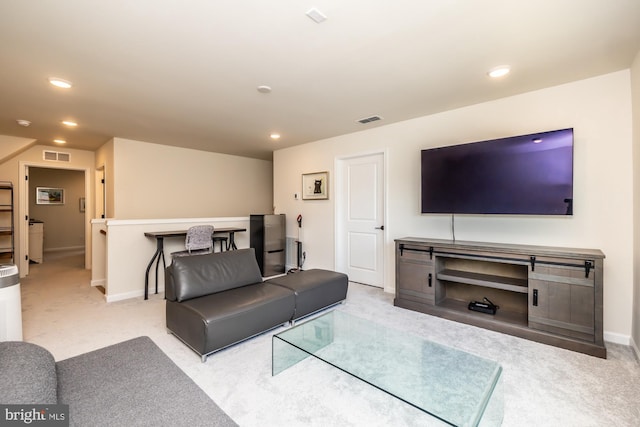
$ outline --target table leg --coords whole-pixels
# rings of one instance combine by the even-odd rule
[[[157,260],[156,266],[155,277],[155,294],[158,294],[158,272],[160,261],[160,257],[162,260],[163,268],[163,272],[165,268],[166,270],[166,264],[163,249],[164,248],[160,249],[160,255]]]
[[[152,257],[146,269],[145,276],[145,282],[144,299],[147,300],[148,298],[148,288],[149,274],[151,267],[155,260],[156,264],[156,280],[155,293],[158,294],[158,269],[160,258],[162,258],[163,266],[166,266],[165,261],[163,249],[163,237],[156,237],[157,242],[157,246],[156,251]]]
[[[151,267],[156,259],[159,255],[159,253],[157,249],[156,251],[152,257],[146,269],[145,276],[145,280],[144,299],[147,300],[148,298],[148,288],[149,274]]]
[[[229,249],[236,250],[237,250],[237,247],[235,243],[235,239],[234,236],[235,232],[231,231],[230,233],[229,231],[229,240],[227,246],[227,251],[231,250]]]

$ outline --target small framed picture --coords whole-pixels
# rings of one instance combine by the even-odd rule
[[[302,200],[315,200],[328,199],[328,172],[320,172],[304,174],[302,176]]]
[[[36,204],[40,204],[59,205],[64,204],[64,188],[36,187]]]

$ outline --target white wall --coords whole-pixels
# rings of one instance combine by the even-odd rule
[[[464,240],[530,244],[601,249],[605,254],[604,326],[607,339],[627,343],[631,332],[631,322],[633,282],[632,146],[630,71],[626,70],[603,76],[376,128],[274,152],[274,204],[277,213],[287,213],[287,235],[296,236],[295,217],[299,212],[304,216],[303,239],[308,258],[305,267],[335,268],[334,223],[335,193],[334,166],[337,158],[376,151],[386,152],[387,201],[385,227],[386,248],[385,273],[385,289],[390,292],[394,287],[393,240],[407,235],[450,239],[450,215],[420,215],[420,149],[572,127],[574,128],[574,213],[573,217],[483,216],[468,215],[456,217],[456,239]],[[330,201],[295,201],[293,195],[301,190],[301,173],[330,170]]]
[[[638,193],[640,190],[640,51],[637,55],[631,68],[632,90],[633,116],[633,146],[634,180],[633,193],[634,199],[634,252],[634,295],[632,312],[633,324],[632,333],[633,345],[637,354],[640,358],[640,249],[640,194]]]
[[[113,176],[109,180],[113,186],[113,209],[108,208],[115,218],[122,219],[247,216],[253,213],[271,213],[273,199],[272,162],[268,161],[123,139],[115,138],[113,142]]]
[[[2,135],[0,135],[0,163],[5,161],[23,151],[27,149],[31,146],[35,144],[36,140],[34,139],[18,137]]]
[[[273,185],[272,162],[268,161],[182,148],[119,138],[113,138],[96,151],[96,168],[104,168],[106,179],[106,220],[93,222],[94,249],[101,258],[93,260],[92,284],[105,286],[107,302],[143,295],[145,269],[156,248],[155,240],[145,237],[143,232],[186,229],[191,225],[209,223],[217,227],[236,226],[248,228],[248,216],[252,213],[270,213],[273,209]],[[165,239],[167,265],[171,262],[169,252],[184,249],[184,239]],[[248,233],[238,233],[236,237],[238,247],[248,247]],[[162,270],[160,276],[160,291],[164,286]],[[106,235],[99,233],[106,229]]]
[[[92,277],[92,286],[101,285],[105,287],[105,299],[109,302],[138,297],[144,295],[145,271],[156,250],[156,240],[145,236],[144,232],[185,230],[194,225],[209,224],[217,228],[233,227],[246,228],[246,232],[235,233],[235,241],[238,248],[249,248],[249,217],[225,217],[223,218],[182,218],[139,220],[97,220],[92,222],[94,239],[101,236],[96,242],[96,256],[103,254],[103,260],[94,259]],[[164,251],[166,266],[170,265],[172,261],[171,252],[184,250],[184,237],[164,238]],[[161,263],[158,275],[159,294],[164,291],[164,271]],[[155,264],[150,272],[149,289],[150,295],[155,291]],[[101,229],[106,230],[106,234],[99,234]]]

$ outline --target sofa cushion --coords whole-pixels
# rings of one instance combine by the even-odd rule
[[[171,265],[167,267],[165,276],[166,296],[168,300],[181,302],[202,296],[252,284],[262,282],[262,276],[256,260],[254,248],[245,249],[209,254],[175,258]]]
[[[295,320],[330,306],[346,299],[348,286],[348,278],[345,274],[328,270],[316,269],[311,269],[290,274],[268,280],[266,283],[282,286],[294,292],[296,297],[296,308],[293,320]]]
[[[57,393],[57,378],[55,361],[51,353],[38,345],[24,342],[10,341],[0,343],[0,377],[2,381],[0,388],[0,403],[5,404],[58,404]]]
[[[295,304],[294,294],[288,289],[263,282],[259,284],[232,289],[225,292],[205,296],[180,303],[168,301],[166,305],[166,314],[167,328],[182,339],[201,355],[217,350],[288,322],[294,314]]]

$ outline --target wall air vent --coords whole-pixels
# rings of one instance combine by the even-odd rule
[[[45,150],[44,152],[43,150],[43,159],[51,161],[68,162],[70,161],[70,155],[71,154],[62,152],[50,151]]]
[[[375,115],[373,116],[372,116],[357,120],[357,122],[358,122],[362,124],[366,124],[371,122],[378,121],[382,119],[382,117]]]

